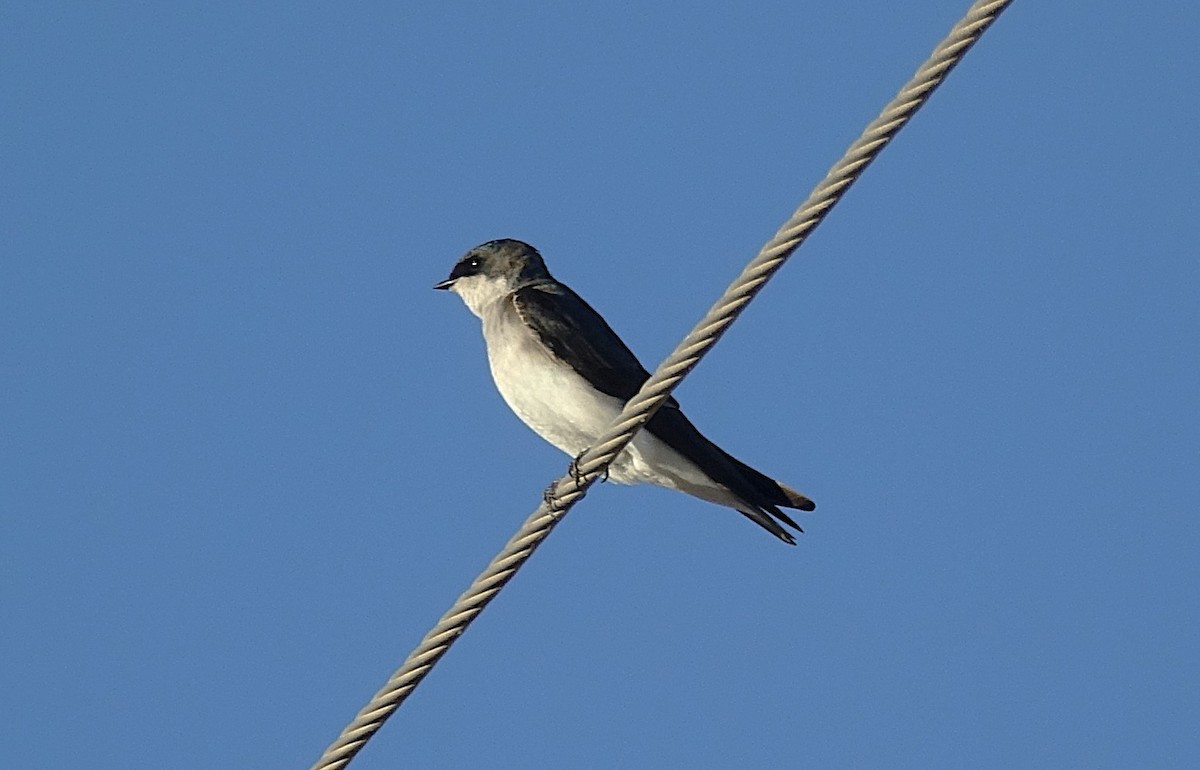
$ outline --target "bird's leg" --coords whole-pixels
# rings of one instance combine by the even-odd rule
[[[568,473],[572,476],[577,486],[582,484],[584,474],[582,472],[580,468],[580,462],[583,456],[589,449],[585,449],[575,456],[572,460],[569,465]],[[609,479],[609,465],[603,469],[601,476],[600,481],[606,483]]]
[[[558,500],[559,480],[555,480],[543,491],[543,501],[552,515],[556,515],[565,509]],[[574,480],[577,489],[581,486],[583,477],[578,464],[586,449],[572,459],[568,468],[568,476]]]
[[[580,453],[573,457],[569,465],[568,473],[574,480],[577,488],[582,484],[583,475],[580,469],[580,460],[587,451],[586,447]]]
[[[558,482],[556,480],[551,482],[549,486],[543,491],[543,501],[546,505],[552,515],[556,517],[563,509],[557,499],[557,490]]]
[[[558,492],[559,480],[555,480],[543,491],[543,501],[553,515],[565,509],[558,501]],[[569,464],[568,475],[574,482],[577,490],[583,485],[584,475],[581,469],[581,459],[587,450],[585,449],[573,458]],[[607,466],[602,473],[601,481],[608,481],[609,474]]]

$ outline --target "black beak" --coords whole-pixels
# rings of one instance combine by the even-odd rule
[[[432,288],[436,290],[449,290],[453,286],[457,279],[450,278],[435,284]]]

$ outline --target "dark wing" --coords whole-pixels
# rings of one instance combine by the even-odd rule
[[[649,373],[601,316],[569,287],[558,283],[528,285],[514,292],[511,301],[522,320],[552,352],[602,392],[624,402],[633,397],[649,377]],[[813,510],[810,500],[739,461],[704,437],[680,410],[678,403],[672,396],[646,425],[646,429],[677,451],[697,464],[706,475],[732,492],[746,503],[739,511],[784,541],[794,545],[795,540],[775,519],[801,531],[799,526],[779,507]]]
[[[701,434],[679,408],[663,407],[647,422],[646,429],[672,448],[692,461],[712,480],[723,486],[743,501],[745,505],[737,507],[740,512],[785,542],[795,544],[795,539],[773,519],[777,519],[798,531],[803,531],[795,521],[779,508],[784,507],[809,511],[816,509],[812,501],[733,457]]]
[[[636,357],[600,315],[570,288],[560,283],[545,283],[522,287],[513,293],[511,301],[522,320],[552,352],[602,392],[624,402],[633,397],[650,375]],[[679,406],[672,397],[665,406]]]

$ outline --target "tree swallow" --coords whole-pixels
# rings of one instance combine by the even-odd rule
[[[602,317],[575,292],[551,276],[537,250],[522,241],[506,239],[487,242],[469,251],[435,289],[452,290],[481,321],[491,372],[501,395],[516,415],[546,441],[576,458],[600,436],[649,377],[649,373]],[[789,545],[797,541],[781,524],[803,531],[780,507],[812,511],[816,505],[807,497],[744,464],[707,439],[692,425],[673,397],[668,399],[609,467],[609,478],[621,484],[651,483],[735,509]]]

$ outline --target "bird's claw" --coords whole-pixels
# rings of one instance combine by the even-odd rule
[[[586,449],[573,458],[569,465],[568,472],[574,480],[577,486],[583,484],[584,475],[580,467],[582,458],[587,451]],[[600,482],[607,482],[609,478],[609,468],[607,465],[603,470],[600,477]]]
[[[580,463],[581,459],[586,452],[586,449],[577,455],[569,462],[568,473],[573,479],[577,487],[582,484],[583,474],[580,468]]]
[[[543,501],[551,514],[557,517],[565,508],[559,498],[559,484],[561,480],[554,480],[543,492]],[[582,472],[580,460],[587,450],[573,457],[569,465],[568,476],[574,482],[577,491],[583,484],[586,475]],[[606,466],[601,473],[600,481],[604,482],[609,479],[609,470]]]
[[[543,491],[543,501],[551,514],[556,518],[564,509],[559,501],[557,492],[558,482],[554,481]]]

